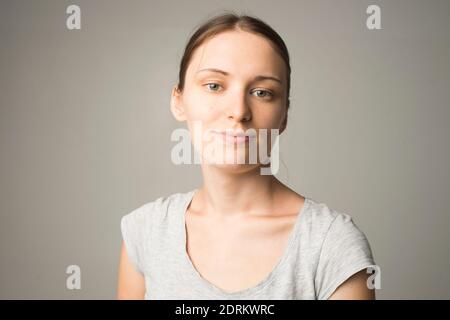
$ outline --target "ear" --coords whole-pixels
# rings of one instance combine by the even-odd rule
[[[175,85],[172,90],[171,96],[170,107],[171,111],[173,115],[176,119],[177,120],[181,122],[186,120],[186,116],[184,107],[182,104],[182,94],[179,90],[178,92],[178,87],[179,86]]]

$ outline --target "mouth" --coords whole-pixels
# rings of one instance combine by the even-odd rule
[[[213,133],[221,138],[223,142],[230,143],[238,143],[238,144],[247,142],[257,137],[254,133],[246,133],[242,131],[234,131],[230,129],[228,130],[212,130]]]

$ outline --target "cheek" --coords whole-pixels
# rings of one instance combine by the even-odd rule
[[[269,108],[263,110],[259,109],[253,112],[253,121],[256,127],[267,128],[279,128],[283,121],[286,114],[286,112],[282,111],[281,107],[277,106],[269,106]]]
[[[213,101],[200,92],[200,93],[191,90],[189,94],[184,101],[187,118],[187,122],[188,126],[191,136],[191,138],[195,145],[201,144],[200,138],[204,135],[207,130],[212,128],[221,116],[221,110],[217,107]]]
[[[212,121],[216,119],[220,116],[221,111],[216,104],[216,102],[209,98],[204,95],[193,92],[185,101],[185,105],[188,119],[191,120],[198,120],[204,122],[208,122]]]

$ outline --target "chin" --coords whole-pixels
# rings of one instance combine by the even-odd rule
[[[259,164],[239,164],[235,163],[229,164],[221,164],[213,163],[215,164],[210,164],[208,165],[230,174],[241,174],[258,170],[259,172],[259,168],[262,166]]]

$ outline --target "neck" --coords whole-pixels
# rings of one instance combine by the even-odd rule
[[[243,173],[231,173],[227,170],[213,166],[206,165],[202,166],[203,180],[203,186],[199,190],[199,195],[201,206],[200,210],[218,218],[237,217],[245,215],[252,215],[269,214],[273,209],[275,191],[282,184],[272,175],[260,175],[260,167],[256,167]]]

